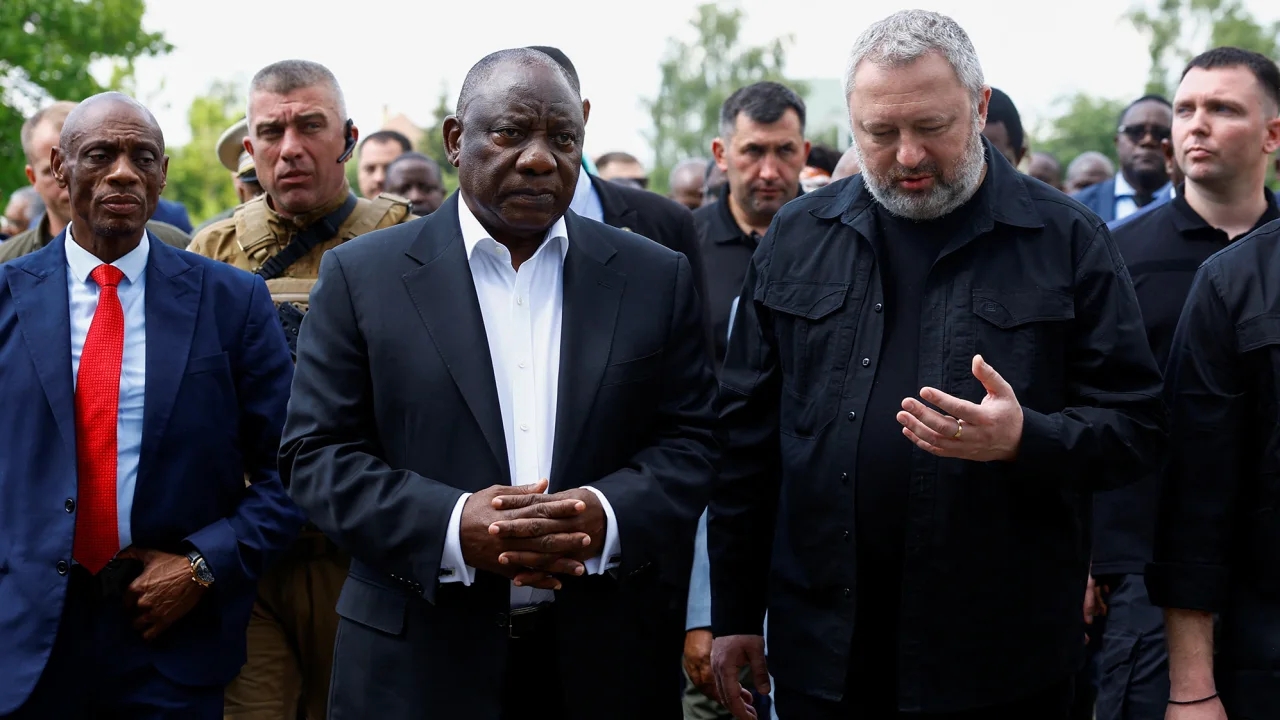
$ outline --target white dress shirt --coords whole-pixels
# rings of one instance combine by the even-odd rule
[[[487,337],[504,428],[511,479],[514,485],[534,484],[550,475],[555,434],[563,306],[563,267],[569,241],[563,216],[549,229],[542,245],[516,271],[507,248],[492,239],[462,199],[458,200],[459,221]],[[456,503],[449,522],[441,565],[440,583],[459,582],[469,586],[474,580],[475,569],[465,564],[460,543],[461,511],[470,494],[464,494]],[[608,522],[601,556],[585,561],[587,573],[600,574],[616,566],[620,545],[615,514],[606,496],[596,488],[586,487],[600,498]],[[511,606],[520,607],[553,600],[555,592],[511,585]]]
[[[1125,218],[1137,211],[1138,207],[1135,198],[1135,191],[1125,178],[1122,172],[1117,172],[1114,177],[1114,212],[1116,221]]]
[[[124,315],[124,340],[119,395],[117,427],[117,515],[120,549],[131,545],[131,512],[139,465],[143,429],[146,355],[145,272],[149,254],[148,233],[144,231],[141,241],[137,247],[111,264],[125,274],[116,290]],[[98,304],[100,288],[89,276],[103,262],[74,242],[70,224],[66,232],[67,283],[70,317],[71,365],[73,383],[78,382],[78,370],[86,339]]]
[[[604,212],[601,200],[591,181],[591,176],[584,167],[579,174],[573,198],[570,205],[570,209],[579,216],[600,222],[604,222]]]

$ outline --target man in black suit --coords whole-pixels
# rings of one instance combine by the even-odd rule
[[[537,51],[516,48],[489,55],[469,71],[457,110],[444,124],[449,160],[459,168],[460,191],[429,217],[357,239],[326,253],[299,341],[296,377],[282,449],[282,470],[294,497],[323,531],[354,557],[337,609],[342,618],[335,653],[330,718],[417,718],[427,708],[445,718],[649,718],[679,715],[679,677],[671,663],[681,647],[683,606],[696,521],[708,498],[714,460],[713,376],[701,343],[695,281],[687,259],[633,233],[621,232],[568,211],[581,163],[584,118],[580,97],[562,68]]]
[[[686,256],[696,278],[701,282],[704,271],[695,223],[691,212],[681,204],[650,191],[609,182],[583,171],[576,184],[570,209],[580,216],[602,222],[610,226],[639,234]],[[560,49],[547,46],[532,46],[528,48],[548,55],[567,72],[576,92],[581,92],[579,79],[575,66]],[[589,100],[583,99],[584,125],[589,117],[591,105]]]

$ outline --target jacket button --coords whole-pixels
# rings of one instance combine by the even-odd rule
[[[852,537],[852,535],[850,531],[847,530],[843,532],[843,539],[846,541],[850,541]]]
[[[866,368],[870,366],[871,362],[869,358],[863,358],[861,362],[862,367]]]
[[[849,477],[848,473],[841,473],[840,479],[842,483],[847,485],[849,482]]]
[[[64,508],[67,513],[73,513],[75,509],[75,503],[74,499],[69,498],[64,501]]]
[[[883,310],[883,304],[881,303],[876,303],[874,306],[874,311],[877,313],[881,313]]]
[[[843,598],[848,599],[852,597],[852,593],[851,589],[846,587],[842,589],[842,594]]]
[[[56,569],[59,575],[66,576],[69,570],[69,566],[67,562],[60,559],[56,564]]]
[[[855,421],[856,419],[856,412],[851,410],[848,414],[847,419],[851,422]]]

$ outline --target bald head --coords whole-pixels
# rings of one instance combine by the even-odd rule
[[[1110,179],[1114,176],[1115,168],[1111,160],[1105,155],[1096,151],[1087,151],[1078,156],[1068,165],[1064,187],[1064,191],[1070,194],[1078,192],[1083,189]]]
[[[698,209],[703,203],[703,187],[708,161],[704,159],[691,159],[680,162],[672,170],[669,177],[670,198],[693,210]]]
[[[76,148],[86,135],[109,119],[121,120],[130,119],[139,123],[154,132],[154,139],[163,154],[164,146],[163,132],[153,114],[144,106],[135,99],[119,92],[105,92],[87,98],[79,103],[67,116],[62,128],[59,144],[65,156],[74,154]]]
[[[833,182],[854,175],[858,174],[862,171],[857,158],[856,148],[850,147],[841,157],[831,175],[831,182]]]
[[[465,121],[466,111],[474,98],[492,87],[491,79],[500,71],[528,69],[536,67],[553,70],[555,74],[565,82],[573,96],[581,105],[581,97],[576,80],[565,68],[544,52],[530,48],[516,48],[497,51],[484,57],[471,68],[464,81],[458,99],[456,117]]]

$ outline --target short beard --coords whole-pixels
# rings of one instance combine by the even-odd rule
[[[895,165],[887,175],[880,175],[869,167],[856,138],[853,145],[867,188],[875,199],[893,215],[915,221],[933,220],[950,214],[970,200],[977,191],[981,182],[985,165],[985,152],[976,115],[972,126],[973,130],[963,154],[952,172],[934,170],[934,187],[924,194],[898,190],[896,179],[930,166],[931,162],[914,169],[908,169]]]

